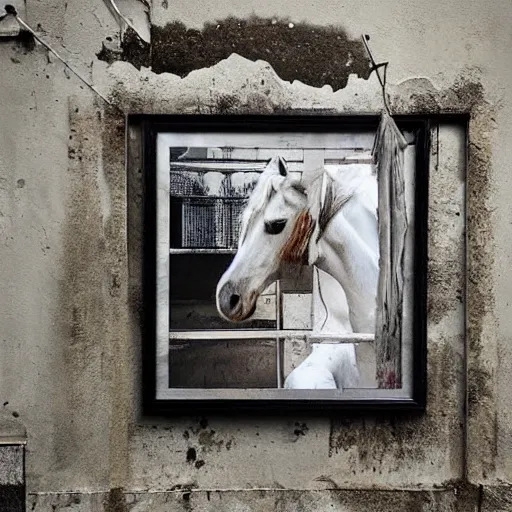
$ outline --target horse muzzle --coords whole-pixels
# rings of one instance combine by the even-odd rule
[[[244,300],[243,296],[239,289],[230,282],[226,282],[217,293],[217,307],[220,314],[228,320],[234,322],[240,322],[249,318],[254,312],[256,308],[256,303],[257,293],[251,293],[249,295],[248,300]]]

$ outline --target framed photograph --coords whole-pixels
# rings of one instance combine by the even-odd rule
[[[428,187],[428,120],[418,117],[395,117],[403,142],[399,157],[399,174],[376,159],[380,116],[307,116],[137,116],[143,132],[144,273],[144,311],[143,334],[144,368],[144,409],[147,415],[239,411],[422,409],[425,405],[426,377],[426,278]]]

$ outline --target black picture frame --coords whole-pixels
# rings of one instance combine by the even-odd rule
[[[330,414],[336,411],[346,413],[416,411],[423,411],[426,405],[427,377],[427,335],[426,330],[427,308],[427,250],[430,123],[432,117],[421,115],[395,116],[395,121],[401,130],[413,131],[416,135],[415,192],[414,297],[413,383],[411,398],[335,399],[219,399],[156,399],[156,223],[156,143],[158,134],[167,131],[201,132],[232,131],[243,132],[268,131],[291,132],[297,131],[328,132],[341,127],[346,131],[377,130],[380,119],[377,115],[204,115],[147,115],[137,114],[128,116],[127,123],[140,125],[142,134],[143,182],[143,276],[142,297],[143,311],[141,328],[143,373],[142,384],[142,412],[145,417],[187,415],[200,415],[212,413],[244,414],[248,413],[285,414],[293,412],[323,414]]]

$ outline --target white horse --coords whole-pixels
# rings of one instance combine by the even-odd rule
[[[353,388],[358,386],[360,377],[356,357],[355,345],[350,343],[311,343],[312,351],[285,379],[284,387],[288,389],[336,389]],[[332,335],[353,333],[349,319],[348,307],[344,291],[340,284],[331,276],[325,272],[315,267],[313,277],[313,324],[312,333],[328,333]]]
[[[244,210],[238,251],[232,263],[218,283],[216,296],[219,313],[229,321],[242,321],[250,317],[255,310],[257,297],[267,286],[280,277],[286,264],[312,264],[333,277],[343,287],[348,305],[350,323],[340,320],[335,324],[341,332],[351,331],[373,333],[374,329],[378,272],[377,181],[368,166],[339,166],[335,168],[325,167],[304,175],[302,184],[288,175],[284,159],[276,157],[271,160],[262,174]],[[323,359],[326,379],[318,378],[317,384],[306,387],[333,387],[335,380],[341,388],[339,372],[341,352],[346,360],[348,348],[339,348],[343,345],[326,344],[316,346],[308,359],[292,372],[287,381],[293,380],[293,373],[305,372],[308,360],[318,366]],[[336,304],[341,302],[328,293],[323,296],[328,317],[336,317]],[[355,353],[350,358],[350,366],[355,366]],[[288,383],[290,387],[304,387],[299,383]],[[300,382],[309,380],[301,377]],[[323,292],[320,280],[319,290]]]

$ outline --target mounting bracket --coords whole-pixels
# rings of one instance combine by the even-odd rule
[[[4,0],[0,0],[0,40],[3,38],[10,38],[18,36],[20,33],[21,29],[20,25],[16,19],[16,12],[22,19],[26,19],[26,5],[25,0],[12,0],[8,1]]]

